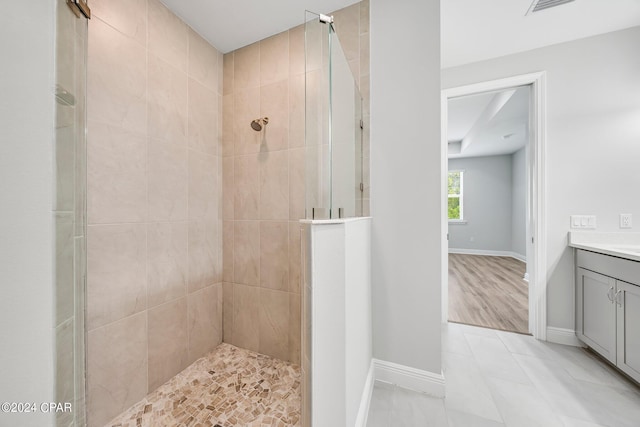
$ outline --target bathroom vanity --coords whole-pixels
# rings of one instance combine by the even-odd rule
[[[633,379],[640,382],[640,246],[630,242],[628,237],[624,238],[615,235],[613,239],[601,238],[589,239],[588,235],[571,233],[569,245],[575,248],[576,282],[576,334],[581,341],[608,360]]]

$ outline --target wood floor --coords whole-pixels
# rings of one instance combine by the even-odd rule
[[[528,334],[528,284],[523,278],[526,267],[525,263],[510,257],[503,257],[455,254],[449,254],[449,321],[473,325]]]

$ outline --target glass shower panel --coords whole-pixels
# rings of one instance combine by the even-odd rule
[[[55,174],[55,196],[53,208],[56,232],[55,257],[55,295],[56,299],[55,360],[55,401],[63,404],[68,403],[72,405],[72,412],[59,412],[54,415],[57,426],[85,426],[85,329],[84,325],[86,260],[85,244],[86,192],[86,152],[85,147],[87,20],[82,16],[77,16],[68,5],[66,0],[57,0],[56,45],[56,80],[55,95],[56,105]]]
[[[362,216],[362,119],[362,99],[337,34],[331,25],[330,30],[330,136],[331,158],[331,218],[341,218]]]

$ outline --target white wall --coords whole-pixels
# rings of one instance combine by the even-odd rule
[[[567,246],[567,234],[570,214],[597,214],[598,231],[618,231],[618,214],[623,213],[640,213],[640,199],[636,196],[640,183],[638,164],[640,157],[640,58],[638,51],[640,40],[640,26],[630,29],[443,70],[443,89],[543,70],[547,71],[547,143],[546,147],[547,209],[547,252],[548,326],[574,329],[574,308],[573,263],[572,251]]]
[[[449,171],[458,170],[463,170],[463,217],[465,223],[449,223],[449,248],[511,252],[512,237],[512,155],[507,155],[449,159]]]
[[[440,331],[442,248],[441,222],[444,218],[439,201],[442,193],[440,131],[440,21],[438,0],[403,0],[397,1],[371,0],[371,171],[372,255],[374,358],[440,374],[441,370],[441,356]]]
[[[50,402],[53,398],[53,231],[52,203],[53,195],[54,82],[55,2],[18,2],[4,2],[0,22],[0,54],[2,58],[0,86],[0,200],[3,206],[0,223],[0,324],[3,328],[0,343],[0,402]],[[7,414],[0,412],[0,425],[41,426],[52,425],[52,415],[39,412],[28,414]]]
[[[526,229],[527,219],[527,182],[526,147],[511,155],[511,162],[512,170],[511,174],[512,180],[511,185],[512,195],[511,199],[512,203],[511,212],[511,251],[526,259],[526,247],[527,233]]]

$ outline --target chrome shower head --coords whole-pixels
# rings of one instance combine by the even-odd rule
[[[267,125],[269,121],[268,117],[263,117],[265,118],[254,119],[250,124],[252,129],[258,132],[262,130],[263,126]]]

